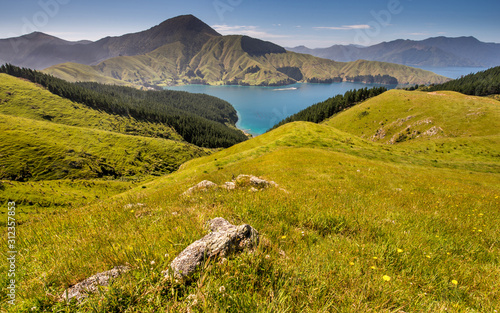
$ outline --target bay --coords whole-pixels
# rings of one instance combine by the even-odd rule
[[[361,83],[344,82],[340,83],[324,84],[300,83],[278,87],[232,86],[185,85],[183,86],[169,86],[164,89],[173,90],[185,91],[193,93],[203,93],[217,97],[227,101],[237,110],[239,119],[237,127],[255,136],[263,133],[283,119],[304,109],[314,104],[325,100],[339,94],[344,94],[347,90],[384,86],[391,90],[397,86],[395,85],[365,84]]]
[[[486,70],[488,68],[478,67],[418,67],[418,68],[436,73],[436,74],[444,76],[452,79],[456,79],[469,74],[473,73],[477,73],[477,72]]]

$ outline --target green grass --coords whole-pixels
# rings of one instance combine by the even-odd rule
[[[208,156],[188,161],[176,172],[136,187],[108,200],[54,214],[20,215],[18,269],[18,306],[11,310],[106,312],[368,312],[491,312],[499,307],[500,255],[500,170],[497,156],[482,153],[480,146],[499,148],[494,134],[466,137],[407,141],[404,145],[387,145],[369,141],[327,125],[296,122]],[[224,263],[208,263],[191,284],[180,285],[163,278],[161,273],[179,252],[206,233],[203,226],[206,221],[220,215],[235,224],[248,223],[261,232],[261,244],[254,253],[235,256]],[[67,287],[93,274],[123,264],[130,264],[132,271],[118,279],[112,286],[93,296],[81,305],[58,303],[55,298]],[[273,188],[258,192],[216,190],[179,197],[187,189],[205,178],[220,184],[239,174],[253,174],[275,181],[288,192]],[[456,156],[431,149],[419,155],[412,150],[451,144],[464,147]]]
[[[0,184],[0,203],[4,204],[10,201],[15,201],[17,208],[23,212],[32,214],[42,212],[56,212],[62,209],[69,209],[73,207],[83,206],[93,202],[105,200],[112,196],[122,193],[135,186],[145,182],[140,180],[73,180],[64,179],[60,180],[33,181],[29,182],[3,181]]]
[[[85,179],[109,177],[115,178],[153,175],[157,175],[171,172],[177,169],[179,165],[190,159],[207,154],[205,150],[189,144],[163,139],[126,135],[110,132],[47,122],[0,114],[0,139],[2,143],[0,147],[0,166],[2,178],[20,181],[32,180],[75,179]]]
[[[452,138],[486,136],[496,136],[500,127],[500,102],[487,98],[468,96],[459,93],[447,91],[442,91],[430,93],[414,91],[392,90],[337,115],[325,123],[328,125],[346,131],[367,139],[382,143],[393,143],[411,140],[426,140],[430,138]],[[432,127],[437,130],[435,134],[427,133]]]
[[[70,82],[87,81],[91,81],[100,83],[105,84],[110,84],[128,86],[133,86],[131,83],[110,77],[104,75],[91,66],[72,62],[64,63],[52,66],[44,70],[45,73],[49,74],[62,79],[66,80]]]
[[[158,123],[149,123],[138,121],[133,118],[110,114],[92,109],[82,104],[65,99],[55,95],[38,85],[6,74],[0,74],[0,113],[42,121],[49,121],[54,123],[102,130],[132,135],[139,135],[149,137],[162,137],[182,141],[182,137],[178,134],[171,127]]]

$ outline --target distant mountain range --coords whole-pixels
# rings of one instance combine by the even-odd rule
[[[485,43],[480,41],[473,37],[460,37],[456,38],[440,37],[433,37],[421,41],[405,40],[396,40],[366,47],[362,47],[353,45],[336,45],[326,48],[322,48],[310,49],[304,46],[300,46],[292,48],[287,48],[287,50],[299,53],[304,53],[341,62],[348,62],[360,59],[396,63],[411,66],[438,67],[492,67],[500,65],[500,44],[496,43]]]
[[[188,44],[187,49],[199,50],[204,42],[213,36],[221,36],[217,32],[198,19],[194,19],[189,16],[181,16],[174,19],[170,19],[145,31],[125,35],[117,37],[106,37],[95,42],[87,41],[73,42],[64,40],[39,32],[35,32],[24,36],[0,40],[0,61],[7,62],[14,65],[38,69],[42,69],[65,62],[73,62],[88,65],[94,65],[112,57],[141,55],[152,51],[164,45],[188,38],[190,40],[183,40]]]
[[[94,81],[102,83],[150,86],[159,86],[194,83],[219,85],[226,84],[267,86],[284,85],[299,82],[318,82],[351,81],[384,83],[421,84],[442,83],[448,79],[433,73],[401,65],[374,61],[338,62],[300,53],[291,52],[275,44],[246,36],[222,36],[209,26],[192,15],[184,15],[173,18],[142,32],[115,37],[107,37],[95,42],[71,42],[41,33],[34,33],[19,37],[0,40],[0,63],[9,63],[19,66],[45,70],[45,72],[68,81]]]

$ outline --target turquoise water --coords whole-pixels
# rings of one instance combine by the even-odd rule
[[[238,112],[239,120],[237,124],[238,128],[242,129],[254,135],[258,135],[263,133],[283,119],[311,105],[325,100],[338,94],[343,94],[347,91],[352,89],[369,88],[383,85],[342,82],[343,83],[319,84],[299,83],[281,87],[230,86],[218,86],[192,85],[168,87],[166,89],[185,91],[193,93],[203,93],[217,97],[225,100],[232,104]],[[389,86],[385,85],[388,89],[397,87],[393,85]]]

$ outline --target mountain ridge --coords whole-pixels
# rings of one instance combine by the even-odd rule
[[[482,42],[472,36],[452,37],[438,36],[440,37],[433,37],[418,41],[406,39],[399,39],[364,47],[360,47],[353,45],[335,45],[325,48],[319,48],[311,49],[304,46],[291,47],[286,50],[310,54],[321,57],[347,62],[362,59],[382,61],[412,66],[421,66],[444,67],[459,66],[482,67],[490,67],[500,65],[500,44]]]
[[[72,81],[94,80],[115,79],[137,85],[154,85],[159,86],[187,84],[279,86],[299,82],[328,83],[354,80],[360,76],[372,75],[390,76],[398,84],[428,84],[445,82],[449,79],[430,72],[395,64],[372,61],[361,61],[344,63],[288,51],[272,43],[242,35],[213,36],[197,51],[185,46],[182,42],[170,43],[144,55],[132,56],[121,56],[109,59],[93,66],[85,66],[65,63],[47,68],[46,73]],[[191,52],[191,58],[185,51]]]
[[[19,43],[25,46],[25,53],[17,56],[13,51],[12,41],[0,40],[0,57],[7,63],[35,68],[47,65],[46,72],[57,77],[71,81],[94,81],[102,83],[151,87],[184,84],[229,84],[267,86],[277,86],[300,82],[327,83],[345,81],[368,81],[378,83],[422,84],[443,83],[447,78],[427,72],[380,63],[362,64],[362,68],[356,68],[350,65],[293,53],[271,42],[240,35],[223,36],[193,15],[182,15],[167,20],[145,31],[114,37],[106,37],[94,42],[75,43],[55,39],[51,36],[38,33],[31,36],[38,38],[36,48],[29,47],[29,40],[25,38]],[[342,71],[346,66],[350,68],[350,72]],[[382,81],[377,75],[385,77]]]
[[[71,42],[46,34],[38,32],[13,38],[0,39],[0,60],[17,66],[38,69],[43,69],[60,63],[71,62],[87,65],[94,65],[107,59],[123,55],[136,55],[148,53],[166,44],[181,40],[189,46],[197,47],[211,36],[222,36],[193,15],[182,15],[167,20],[146,30],[112,37],[108,36],[93,42]],[[38,40],[31,46],[29,40],[34,38]],[[53,38],[58,39],[55,43]],[[19,54],[20,50],[24,52]]]

